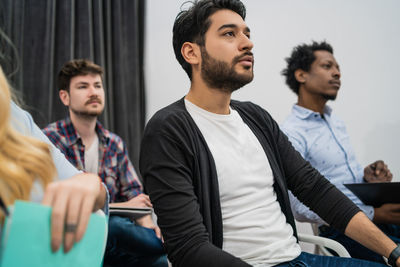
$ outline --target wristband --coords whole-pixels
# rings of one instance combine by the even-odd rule
[[[398,245],[391,253],[388,258],[388,261],[389,265],[394,267],[396,266],[396,262],[397,260],[400,256],[400,245]]]

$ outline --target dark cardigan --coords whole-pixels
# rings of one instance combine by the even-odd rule
[[[140,170],[158,218],[157,222],[162,231],[168,255],[174,267],[187,266],[193,267],[198,266],[249,266],[247,263],[222,250],[223,234],[218,181],[215,164],[211,153],[199,129],[185,107],[183,98],[156,113],[146,126],[142,142],[140,158]],[[349,221],[359,210],[358,208],[306,161],[301,156],[292,146],[277,124],[267,112],[258,106],[249,102],[240,102],[231,100],[231,107],[236,110],[258,139],[266,154],[273,172],[274,180],[274,188],[279,203],[288,223],[292,226],[296,237],[297,235],[294,219],[291,211],[287,190],[290,189],[297,198],[308,206],[333,227],[343,232]]]

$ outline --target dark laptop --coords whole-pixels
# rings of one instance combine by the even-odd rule
[[[388,203],[400,203],[400,182],[386,182],[384,183],[370,183],[348,184],[344,184],[347,188],[353,192],[363,203],[367,205],[371,205],[375,207],[379,207],[383,204]]]

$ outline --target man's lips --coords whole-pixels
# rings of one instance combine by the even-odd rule
[[[252,66],[254,61],[254,60],[253,56],[247,55],[245,55],[238,59],[238,62],[243,64],[244,65]]]
[[[238,60],[241,61],[246,61],[253,62],[253,56],[247,55],[242,57]]]
[[[335,86],[336,87],[340,88],[341,84],[341,81],[339,80],[332,80],[328,82],[330,83],[330,84]]]

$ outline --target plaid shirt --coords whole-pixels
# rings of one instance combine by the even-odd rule
[[[121,138],[115,134],[108,131],[97,121],[96,126],[96,130],[99,140],[99,167],[98,174],[107,186],[110,196],[110,202],[124,202],[142,193],[142,186],[130,160],[125,146]],[[55,146],[62,151],[66,158],[75,166],[80,170],[85,170],[85,166],[84,157],[85,147],[80,136],[76,131],[69,117],[58,121],[48,125],[43,131]]]

